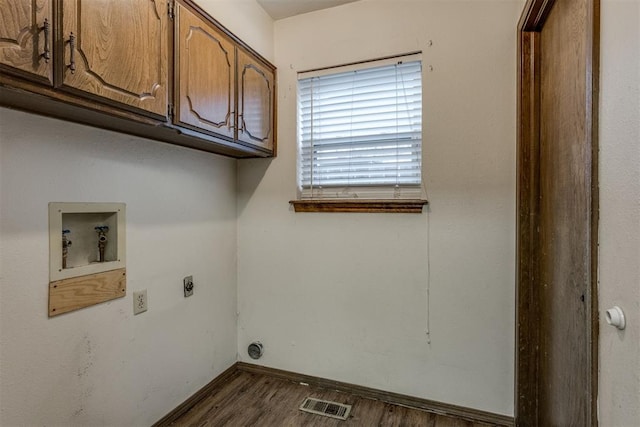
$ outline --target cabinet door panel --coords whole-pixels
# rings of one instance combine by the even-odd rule
[[[62,8],[63,18],[62,34],[64,39],[63,87],[69,87],[161,115],[166,115],[167,105],[167,69],[168,65],[167,4],[165,0],[64,0]]]
[[[177,4],[178,20],[175,69],[176,81],[176,122],[202,129],[233,139],[234,135],[235,91],[235,47],[227,36],[207,22],[197,16],[184,6]]]
[[[238,102],[239,106],[238,129],[238,140],[272,150],[274,142],[274,72],[265,66],[256,59],[239,49],[238,54]]]
[[[0,0],[0,63],[3,69],[25,77],[33,77],[37,80],[52,83],[51,49],[52,45],[52,14],[49,0]]]

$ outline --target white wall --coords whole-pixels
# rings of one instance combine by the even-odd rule
[[[275,63],[278,68],[278,158],[271,160],[255,160],[239,162],[238,212],[239,218],[239,359],[250,362],[245,347],[256,338],[266,346],[260,364],[509,415],[513,414],[514,346],[516,25],[523,1],[398,1],[366,0],[275,22]],[[424,177],[430,205],[424,214],[346,214],[294,213],[287,202],[296,197],[296,71],[379,57],[417,50],[424,51]],[[427,282],[431,288],[430,316],[431,345],[427,341]]]
[[[152,424],[236,361],[237,249],[236,161],[206,153],[0,108],[0,425],[99,426],[146,426]],[[127,203],[127,297],[50,319],[47,315],[48,277],[48,205],[49,201],[115,201]],[[272,21],[254,0],[201,0],[202,7],[269,60],[273,55],[273,28]],[[148,289],[149,312],[133,317],[132,291]],[[196,280],[195,295],[185,300],[182,294],[182,277],[192,274]]]
[[[272,62],[274,49],[273,38],[274,29],[273,26],[273,21],[270,17],[255,0],[196,0],[197,4],[199,5],[220,23],[265,58]]]
[[[600,157],[600,237],[599,268],[601,329],[600,334],[600,368],[599,401],[601,426],[637,426],[640,419],[640,0],[603,0],[601,7]],[[604,318],[605,310],[617,304],[624,310],[628,326],[623,332],[606,325]]]
[[[0,321],[0,381],[1,425],[112,425],[150,425],[236,361],[236,251],[235,160],[6,109],[0,109],[0,243]],[[124,202],[127,206],[127,297],[48,319],[48,203],[52,201],[91,202],[95,201]],[[149,312],[133,317],[133,290],[148,289]],[[182,295],[182,277],[193,274],[196,284],[195,295],[187,300]]]

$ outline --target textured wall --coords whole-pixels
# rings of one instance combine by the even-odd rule
[[[265,344],[265,355],[260,364],[504,414],[513,414],[514,319],[516,24],[524,2],[516,1],[362,1],[275,22],[275,62],[279,71],[279,156],[273,160],[253,160],[239,163],[238,209],[239,221],[239,359],[249,362],[245,346],[256,338]],[[423,215],[377,214],[295,214],[287,203],[296,196],[296,71],[421,50],[424,58],[424,178],[430,205]],[[428,283],[430,287],[431,345],[426,337]]]
[[[152,424],[236,361],[237,249],[236,160],[5,109],[0,109],[0,426],[24,425],[77,426],[144,426]],[[48,256],[47,204],[51,201],[115,201],[127,203],[127,261],[128,283],[127,297],[51,319],[47,318]],[[201,0],[201,6],[269,60],[273,55],[273,22],[254,0]],[[149,312],[133,317],[132,291],[147,288]],[[191,273],[196,281],[195,296],[185,300],[182,293],[182,278]]]
[[[0,108],[0,425],[96,426],[150,425],[236,361],[236,161],[218,156]],[[92,202],[97,201],[127,203],[127,297],[52,318],[47,317],[49,265],[48,203],[52,201]],[[147,288],[149,311],[134,317],[132,291]],[[195,296],[185,300],[182,293],[182,277],[192,274],[196,282]]]
[[[601,325],[600,334],[600,376],[599,393],[600,421],[602,426],[623,427],[639,425],[640,419],[640,0],[619,1],[603,0],[601,6],[601,74],[600,97],[600,224],[599,280]],[[626,314],[627,328],[622,332],[607,325],[604,317],[605,311],[615,305],[620,306]]]

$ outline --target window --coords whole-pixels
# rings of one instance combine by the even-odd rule
[[[302,73],[298,74],[298,139],[299,143],[298,170],[300,199],[419,199],[422,195],[421,183],[422,137],[422,70],[420,53],[375,61]]]

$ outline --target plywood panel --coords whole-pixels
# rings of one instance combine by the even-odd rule
[[[126,269],[119,269],[110,271],[51,282],[49,286],[49,315],[50,317],[125,296],[126,292]]]

